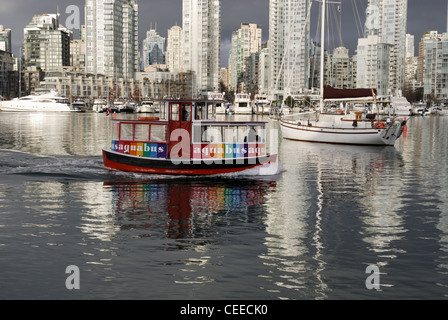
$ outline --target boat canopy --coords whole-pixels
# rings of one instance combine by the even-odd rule
[[[324,89],[324,100],[346,99],[367,98],[374,98],[376,95],[376,89],[369,89],[365,88],[355,89],[337,89],[330,86],[325,86]]]

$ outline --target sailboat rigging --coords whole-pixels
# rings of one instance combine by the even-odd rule
[[[335,89],[324,85],[325,23],[327,0],[322,0],[321,17],[321,46],[320,69],[320,90],[319,109],[314,114],[300,115],[282,115],[280,119],[280,125],[283,138],[293,140],[313,142],[341,144],[393,146],[402,134],[407,121],[388,115],[380,115],[376,101],[375,91],[371,89]],[[327,112],[326,107],[327,102],[340,105],[336,112]],[[349,110],[348,105],[362,102],[366,107],[365,109]]]

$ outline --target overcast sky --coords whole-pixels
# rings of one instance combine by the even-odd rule
[[[65,9],[71,5],[77,5],[81,10],[81,23],[85,23],[83,9],[85,0],[0,0],[0,24],[12,30],[13,51],[17,54],[23,38],[23,28],[32,20],[33,14],[56,13],[58,5],[61,16],[61,21],[63,25],[69,16]],[[261,24],[264,42],[268,39],[269,16],[269,0],[222,0],[222,33],[221,60],[223,66],[227,66],[227,60],[232,32],[239,29],[242,22]],[[447,28],[447,0],[408,0],[408,20],[407,33],[414,34],[417,45],[423,33],[429,30],[435,30],[441,32],[445,32]],[[157,30],[161,36],[166,37],[168,29],[174,25],[182,26],[182,0],[139,0],[140,38],[140,44],[147,30],[157,23]],[[344,45],[350,49],[350,54],[355,54],[356,45],[359,34],[359,24],[355,23],[360,20],[364,23],[367,0],[342,0],[342,40]],[[316,37],[316,29],[311,27],[311,37]],[[319,5],[316,1],[313,5],[313,13]],[[312,19],[317,20],[314,14]]]

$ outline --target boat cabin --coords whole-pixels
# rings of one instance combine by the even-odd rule
[[[223,101],[211,100],[167,100],[160,103],[160,110],[152,117],[142,117],[137,120],[113,120],[112,151],[132,156],[155,159],[210,160],[225,160],[255,158],[266,156],[266,139],[265,122],[239,121],[216,121],[216,109]]]

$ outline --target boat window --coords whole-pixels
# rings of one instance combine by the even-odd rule
[[[242,143],[247,142],[248,130],[247,126],[238,126],[237,142]]]
[[[206,118],[206,110],[205,103],[196,103],[195,106],[195,120],[205,120]]]
[[[202,141],[202,127],[199,125],[193,125],[192,129],[193,131],[193,142],[196,143],[201,143]]]
[[[207,115],[208,119],[215,119],[216,115],[215,110],[216,106],[214,105],[216,104],[210,103],[208,105],[208,113]]]
[[[171,111],[170,114],[170,120],[173,121],[179,121],[179,113],[180,105],[176,103],[174,103],[170,104]]]
[[[149,125],[147,124],[136,124],[135,127],[135,135],[134,140],[137,141],[148,141],[149,137]]]
[[[223,128],[223,137],[225,140],[225,142],[232,143],[237,143],[238,141],[237,133],[238,135],[237,127],[235,126],[227,126]]]
[[[222,133],[223,127],[209,126],[207,127],[203,127],[202,140],[203,142],[216,143],[223,142],[222,135]]]
[[[189,104],[183,104],[182,107],[182,121],[191,121],[191,105]]]
[[[112,140],[114,141],[119,140],[119,123],[114,123],[113,125]]]
[[[151,125],[151,136],[150,141],[155,142],[166,142],[166,125]]]
[[[166,104],[159,101],[154,104],[156,106],[155,109],[155,110],[159,109],[160,110],[159,115],[160,113],[160,119],[163,120],[167,120],[167,111]]]
[[[264,142],[264,140],[262,137],[264,136],[262,130],[261,126],[250,126],[247,130],[246,135],[245,142]]]
[[[120,127],[121,127],[120,132],[120,140],[127,141],[133,141],[133,128],[134,128],[133,124],[123,123],[122,123]]]

